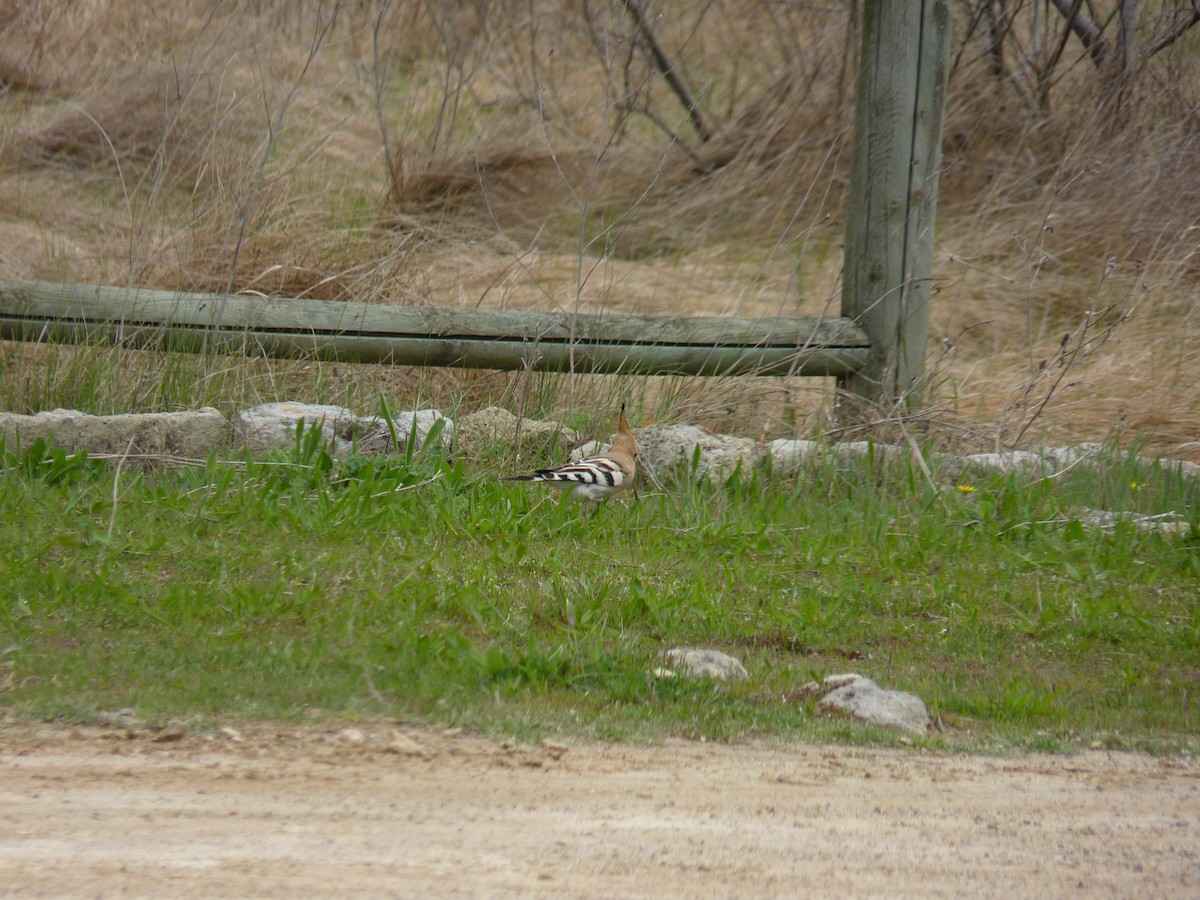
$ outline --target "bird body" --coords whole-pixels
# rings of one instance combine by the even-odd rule
[[[636,474],[637,443],[625,417],[625,406],[622,405],[617,425],[617,438],[606,453],[582,459],[578,462],[536,471],[530,474],[509,477],[504,480],[539,482],[561,489],[569,489],[573,498],[599,503],[632,485]]]

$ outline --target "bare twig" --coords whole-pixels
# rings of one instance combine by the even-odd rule
[[[268,136],[249,196],[242,215],[227,279],[225,293],[232,293],[240,256],[248,228],[260,196],[267,166],[269,162],[285,116],[319,51],[325,38],[334,26],[342,5],[338,2],[329,18],[323,20],[318,10],[317,17],[317,27],[313,37],[308,56],[298,76],[285,97],[273,123],[268,116]],[[264,84],[264,102],[266,97]]]
[[[1155,55],[1173,44],[1195,25],[1200,24],[1200,6],[1193,0],[1191,11],[1178,9],[1172,14],[1177,17],[1180,12],[1185,13],[1184,17],[1180,18],[1162,34],[1155,38],[1143,52],[1143,57],[1148,58]]]
[[[1071,31],[1076,34],[1097,69],[1102,69],[1107,64],[1110,53],[1110,48],[1102,27],[1089,17],[1082,16],[1078,0],[1050,0],[1050,2],[1066,20]]]
[[[372,499],[389,496],[416,490],[438,481],[445,474],[441,471],[437,471],[433,476],[413,484],[400,486],[391,490],[372,494]]]
[[[688,115],[702,142],[708,142],[712,136],[712,131],[701,113],[694,96],[674,65],[667,56],[649,21],[636,0],[622,0],[623,7],[632,17],[655,65],[687,111]]]
[[[380,129],[389,186],[392,197],[399,196],[399,173],[392,151],[390,138],[383,107],[383,69],[380,48],[380,34],[384,18],[391,5],[391,0],[382,0],[375,17],[372,30],[372,57],[374,90],[377,120]]]
[[[970,14],[970,18],[964,35],[960,42],[949,69],[948,79],[952,84],[963,57],[983,19],[984,15],[990,8],[990,2],[972,2],[972,0],[965,0],[964,4]],[[849,39],[847,39],[847,51],[849,48]]]
[[[698,151],[694,148],[668,125],[663,119],[646,105],[637,105],[627,100],[618,100],[615,105],[618,110],[627,113],[636,113],[644,116],[666,134],[673,144],[681,148],[698,167],[705,164]]]
[[[1077,362],[1093,353],[1111,338],[1115,330],[1134,314],[1129,310],[1119,313],[1115,319],[1107,320],[1117,307],[1115,303],[1099,311],[1088,311],[1074,331],[1065,334],[1053,359],[1039,363],[1035,376],[1021,390],[1021,400],[1015,405],[1020,406],[1033,394],[1034,389],[1052,373],[1056,373],[1033,411],[1027,415],[1025,421],[1011,443],[1017,446],[1024,435],[1045,411],[1051,399],[1063,388],[1066,377]],[[1105,323],[1099,330],[1095,330],[1100,323]]]
[[[1038,68],[1038,99],[1039,107],[1045,109],[1049,104],[1049,93],[1052,82],[1051,76],[1060,59],[1072,32],[1069,26],[1064,26],[1054,49]],[[1074,0],[1070,15],[1066,17],[1069,22],[1078,12],[1083,0]]]

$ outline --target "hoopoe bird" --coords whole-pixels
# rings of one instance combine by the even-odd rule
[[[604,454],[585,458],[576,463],[538,470],[531,474],[508,477],[505,481],[525,481],[546,483],[556,488],[570,489],[572,498],[599,503],[632,485],[636,474],[638,447],[625,415],[625,404],[622,405],[617,425],[617,437],[610,449]]]

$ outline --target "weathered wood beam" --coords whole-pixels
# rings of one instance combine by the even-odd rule
[[[858,79],[845,246],[843,314],[862,324],[872,343],[869,363],[845,379],[844,386],[851,392],[885,404],[912,397],[923,373],[929,323],[933,246],[951,15],[946,0],[867,0],[864,11],[862,51]]]
[[[349,362],[592,373],[715,375],[846,375],[867,361],[869,344],[862,330],[848,319],[606,316],[428,307],[407,307],[294,298],[188,293],[105,286],[0,280],[0,337],[26,341],[101,342],[133,347],[246,353],[279,357],[309,356]]]

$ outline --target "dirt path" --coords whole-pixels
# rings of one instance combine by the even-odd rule
[[[155,742],[153,732],[30,725],[0,727],[0,894],[7,896],[343,896],[690,897],[835,895],[1200,896],[1200,767],[1193,761],[1098,753],[1067,757],[984,758],[826,746],[772,747],[673,743],[653,748],[596,744],[539,746],[500,744],[440,731],[367,727],[346,731],[255,725],[242,733]]]

